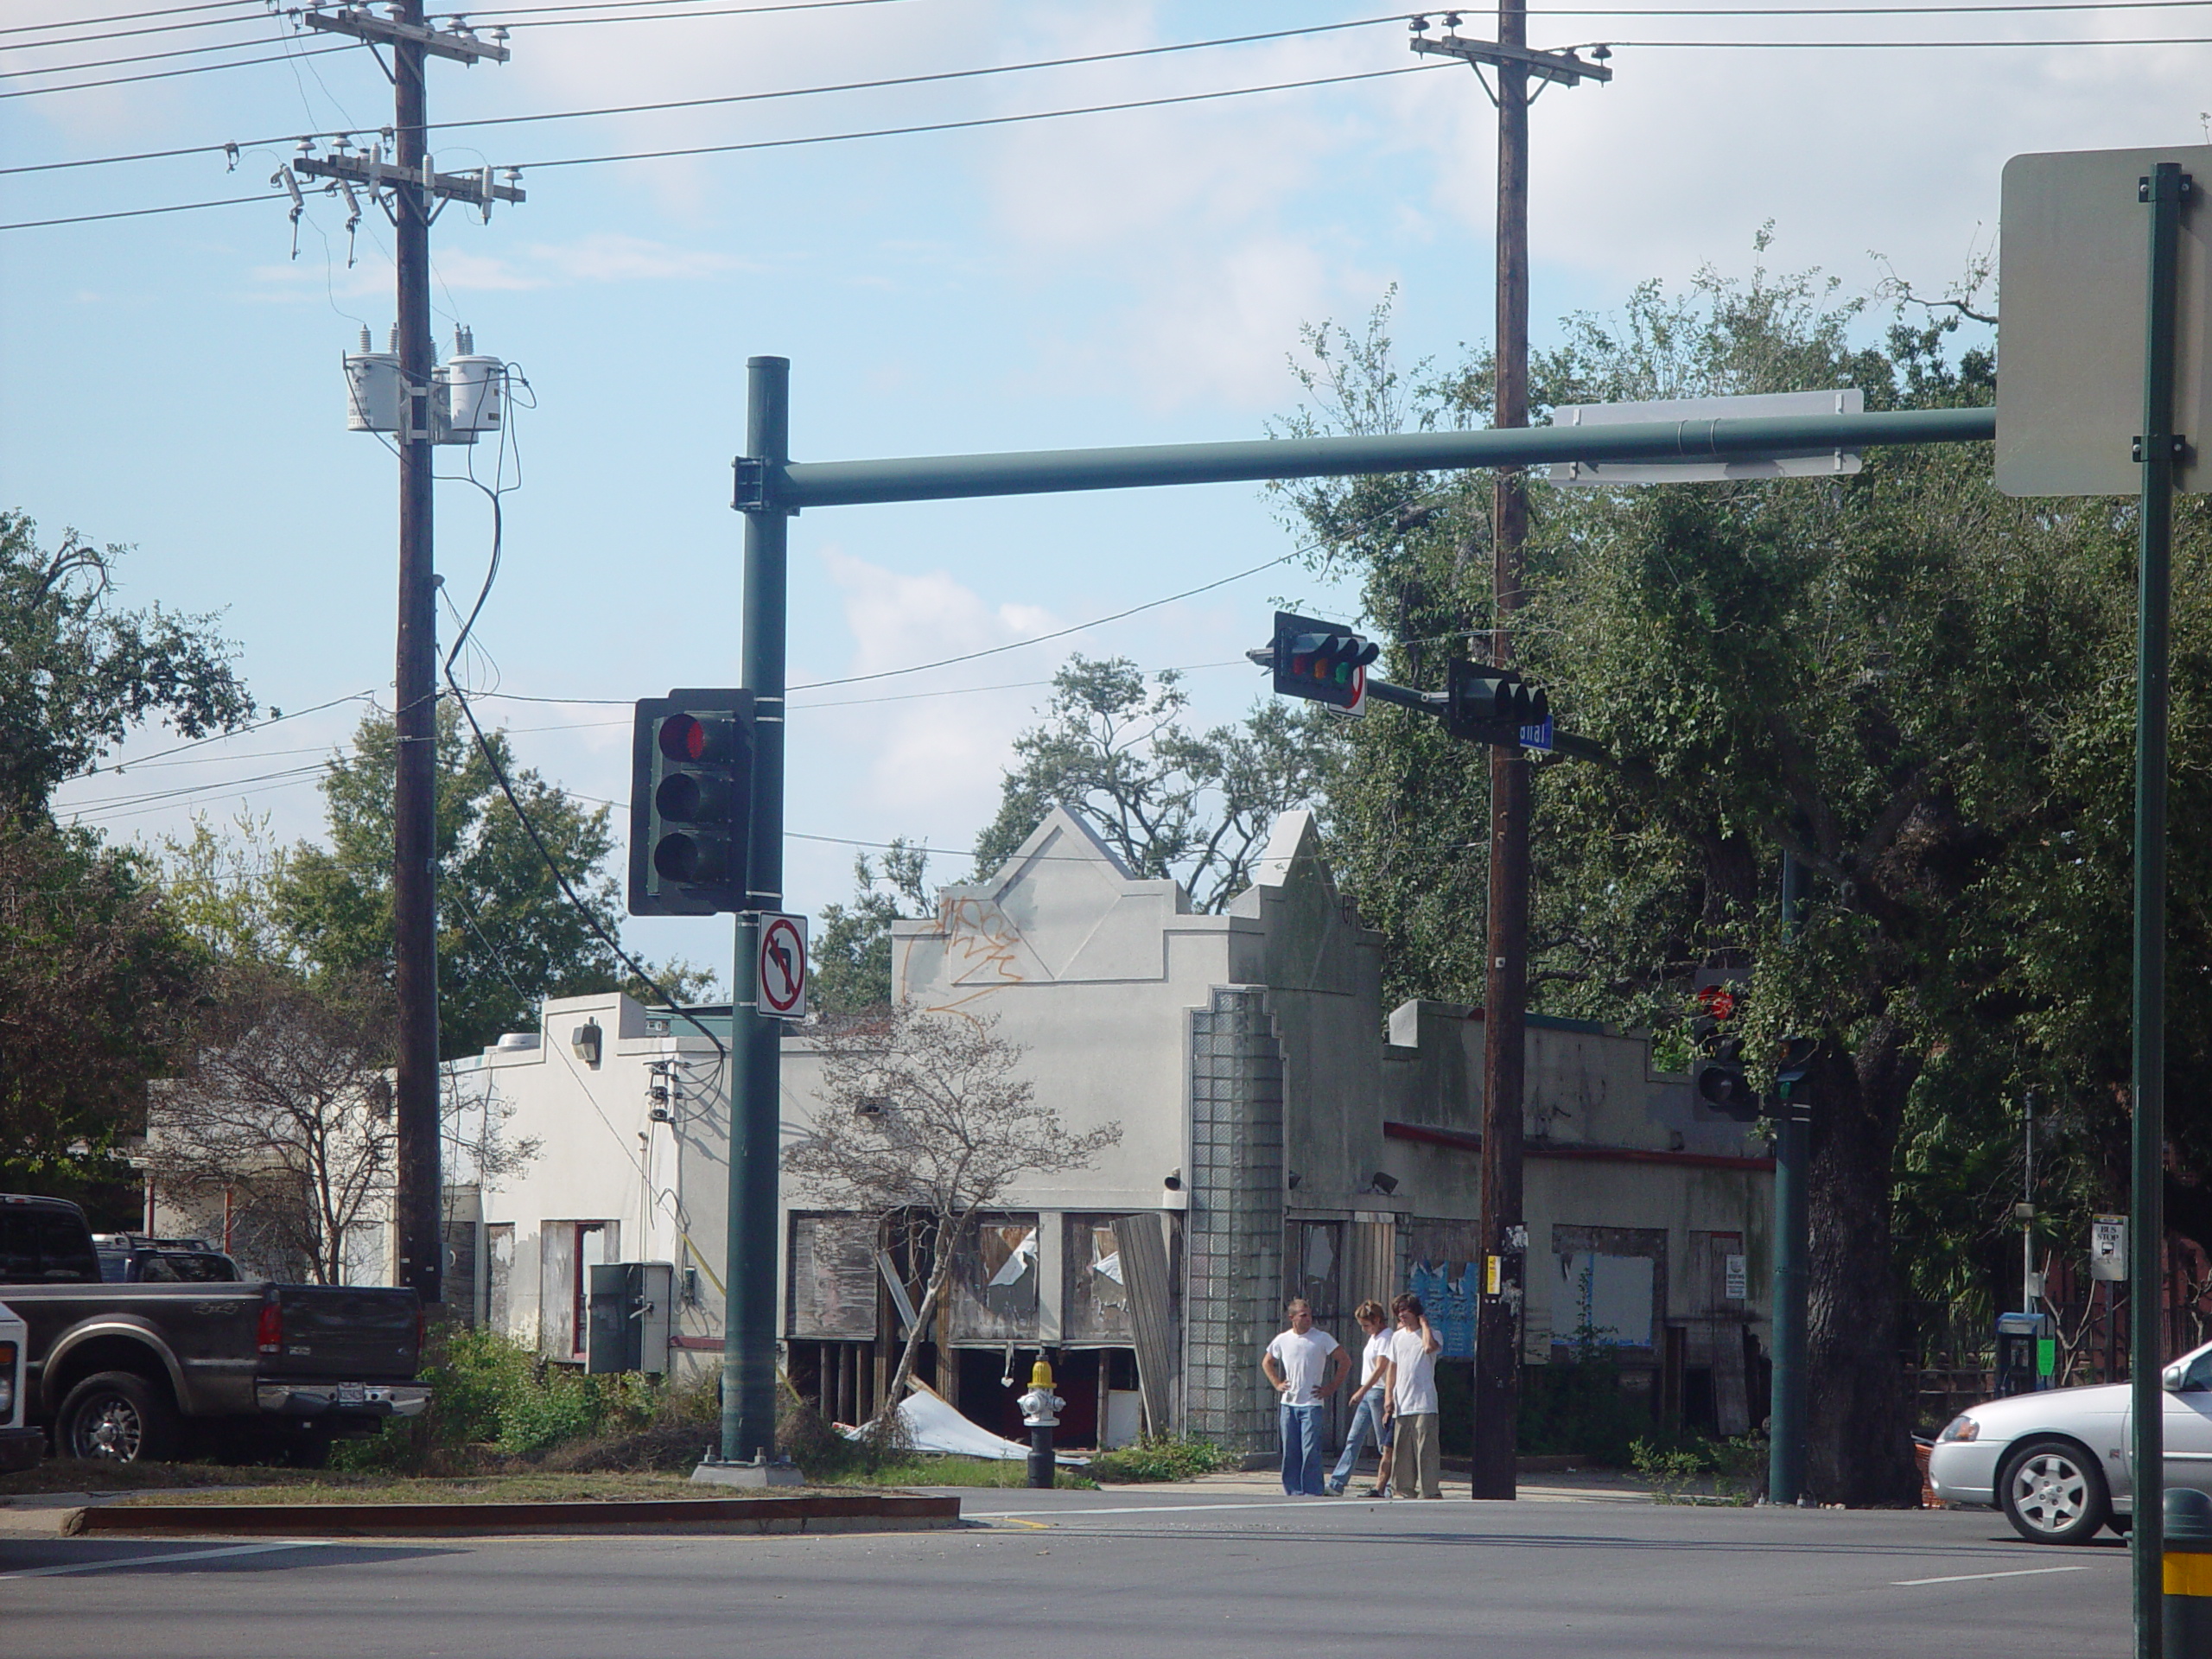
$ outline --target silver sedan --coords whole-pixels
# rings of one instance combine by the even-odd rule
[[[2033,1542],[2063,1544],[2085,1541],[2104,1526],[2125,1535],[2132,1515],[2133,1496],[2127,1458],[2131,1389],[2125,1383],[2031,1393],[1979,1403],[1946,1426],[1930,1453],[1929,1479],[1936,1496],[1949,1503],[1999,1507],[2021,1536]],[[2164,1372],[2164,1477],[2167,1486],[2212,1492],[2212,1344],[2170,1363]]]

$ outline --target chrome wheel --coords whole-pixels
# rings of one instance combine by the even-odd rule
[[[133,1462],[140,1456],[145,1436],[144,1420],[131,1402],[112,1395],[96,1402],[78,1415],[72,1437],[73,1454],[81,1459]]]

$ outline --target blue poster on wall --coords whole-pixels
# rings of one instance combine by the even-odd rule
[[[1476,1263],[1464,1262],[1433,1264],[1423,1262],[1414,1264],[1410,1275],[1412,1293],[1421,1300],[1430,1324],[1443,1344],[1439,1357],[1465,1359],[1474,1358],[1478,1284]]]

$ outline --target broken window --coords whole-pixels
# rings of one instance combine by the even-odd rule
[[[1063,1302],[1063,1336],[1070,1343],[1104,1342],[1124,1343],[1131,1339],[1128,1294],[1121,1254],[1111,1217],[1072,1215],[1066,1217],[1065,1289]]]
[[[954,1342],[1034,1340],[1039,1299],[1039,1233],[1036,1216],[981,1217],[956,1247],[950,1292],[949,1339]]]

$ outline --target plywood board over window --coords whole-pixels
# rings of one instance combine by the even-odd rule
[[[1066,1343],[1127,1344],[1133,1340],[1127,1273],[1110,1216],[1071,1215],[1065,1218],[1066,1243],[1064,1255],[1065,1280],[1062,1311],[1062,1337]]]
[[[949,1339],[955,1343],[998,1343],[1036,1340],[1040,1280],[1038,1217],[1032,1215],[981,1217],[957,1243],[950,1290]]]
[[[1662,1230],[1554,1225],[1552,1229],[1549,1296],[1554,1345],[1567,1357],[1585,1341],[1632,1355],[1656,1353],[1666,1315],[1666,1232]]]
[[[787,1296],[787,1334],[797,1338],[855,1342],[874,1341],[878,1334],[878,1270],[874,1257],[880,1232],[874,1217],[848,1214],[798,1215],[791,1216]]]

